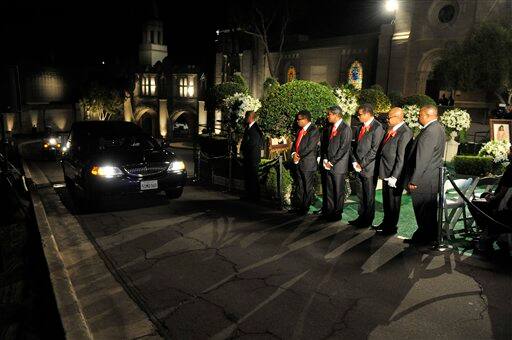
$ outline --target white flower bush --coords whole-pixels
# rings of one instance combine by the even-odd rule
[[[469,114],[467,111],[457,108],[444,112],[440,119],[441,123],[446,127],[448,131],[452,132],[453,130],[459,134],[466,131],[470,128],[471,124],[471,119]]]
[[[420,108],[416,105],[407,105],[403,107],[404,119],[405,123],[412,129],[415,135],[417,135],[421,129],[421,125],[418,121]]]
[[[337,99],[337,103],[340,107],[344,115],[354,115],[356,112],[358,106],[358,102],[357,97],[351,90],[344,88],[338,88],[334,90],[334,94]]]
[[[225,99],[224,100],[224,105],[229,113],[243,119],[247,111],[258,111],[261,107],[261,103],[259,99],[254,98],[248,94],[240,93],[235,93],[235,94]]]
[[[511,143],[507,141],[499,141],[495,140],[487,143],[483,146],[479,152],[479,156],[487,156],[493,158],[494,163],[504,163],[508,161],[508,153],[511,146]]]

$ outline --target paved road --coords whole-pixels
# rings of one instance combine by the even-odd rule
[[[510,339],[512,335],[512,284],[510,269],[451,254],[437,255],[406,247],[400,239],[375,236],[372,231],[356,229],[343,223],[322,223],[314,217],[300,218],[241,201],[233,196],[189,185],[181,199],[170,202],[162,196],[127,198],[109,201],[106,212],[77,216],[82,227],[127,280],[127,285],[145,301],[146,311],[159,319],[169,337],[180,339],[228,338],[295,339],[360,339],[364,338],[385,339],[407,338],[422,339]],[[38,161],[37,165],[53,183],[62,183],[62,176],[55,162]],[[55,189],[68,209],[73,212],[73,206],[64,187],[57,185]]]

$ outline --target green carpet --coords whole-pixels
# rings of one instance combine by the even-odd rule
[[[398,235],[406,238],[410,238],[416,230],[417,226],[412,204],[411,197],[408,195],[403,195],[400,216],[398,226]],[[356,219],[358,215],[357,211],[358,207],[358,201],[356,195],[351,195],[345,205],[342,220],[347,221]],[[376,209],[375,218],[373,224],[377,225],[381,223],[383,219],[382,190],[376,190]],[[322,198],[317,196],[315,203],[310,209],[310,212],[315,212],[322,208]]]
[[[398,225],[398,231],[397,236],[408,238],[412,237],[417,228],[416,218],[413,209],[412,200],[410,195],[404,194],[402,198],[401,210]],[[455,236],[454,240],[448,240],[448,243],[460,252],[466,255],[471,255],[473,252],[473,247],[472,240],[474,236],[465,233],[463,221],[459,221],[454,228]],[[351,195],[345,204],[342,220],[345,222],[356,219],[358,215],[357,211],[358,207],[358,201],[357,196]],[[382,190],[376,190],[376,211],[373,225],[377,225],[381,223],[383,219]],[[322,203],[321,197],[317,196],[315,201],[309,211],[313,213],[321,209]],[[447,196],[449,199],[452,195],[455,199],[457,195],[454,191],[448,191]],[[474,193],[480,193],[482,189],[477,189]]]

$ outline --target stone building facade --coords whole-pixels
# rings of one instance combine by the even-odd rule
[[[427,94],[435,99],[439,98],[441,89],[431,77],[433,66],[440,57],[440,53],[446,45],[454,41],[462,41],[474,27],[485,21],[500,19],[508,22],[512,21],[512,0],[427,0],[423,1],[399,0],[399,6],[395,13],[393,23],[382,25],[379,32],[313,40],[305,36],[290,37],[281,54],[281,61],[277,76],[281,82],[287,82],[289,74],[295,74],[296,78],[328,83],[332,85],[346,81],[350,67],[356,60],[361,64],[363,73],[363,88],[377,83],[387,92],[398,92],[405,96],[416,94]],[[219,47],[216,60],[216,84],[227,77],[226,72],[239,71],[249,83],[252,94],[257,97],[261,96],[263,83],[270,74],[263,50],[257,42],[239,44],[237,54],[232,54],[232,44]],[[482,93],[463,93],[456,91],[455,96],[455,104],[460,107],[479,109],[486,109],[496,105]],[[240,65],[237,70],[227,67],[227,63]],[[278,58],[279,54],[275,52],[271,54],[271,60]],[[233,31],[223,31],[219,34],[233,34]],[[237,63],[233,63],[234,56],[240,59]],[[222,42],[227,39],[218,39]]]

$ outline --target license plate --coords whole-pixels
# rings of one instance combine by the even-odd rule
[[[149,181],[141,181],[141,190],[146,190],[157,189],[158,187],[158,181],[156,180],[153,180]]]

